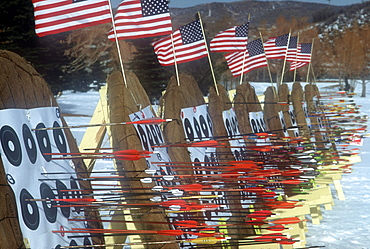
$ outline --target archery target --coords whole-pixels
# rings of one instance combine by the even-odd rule
[[[58,190],[71,188],[77,189],[78,185],[71,182],[68,177],[75,174],[75,170],[71,167],[70,160],[63,160],[53,161],[51,156],[43,153],[65,152],[69,152],[69,148],[63,129],[47,130],[35,130],[36,128],[51,127],[58,127],[61,122],[59,115],[60,111],[55,107],[44,107],[46,108],[24,109],[10,109],[0,110],[0,153],[5,156],[1,156],[8,181],[11,185],[17,201],[17,210],[19,217],[19,221],[23,236],[30,243],[30,248],[45,249],[56,248],[68,245],[71,241],[63,234],[51,232],[63,229],[64,230],[70,230],[74,227],[79,228],[85,228],[84,222],[70,222],[66,217],[73,217],[79,215],[70,211],[67,216],[67,209],[62,212],[62,208],[56,207],[57,202],[53,201],[58,195],[66,196],[58,192]],[[84,244],[84,237],[75,239],[78,245]],[[61,172],[61,175],[53,175],[46,173]],[[67,191],[67,195],[72,193],[77,196],[78,192],[73,192]]]
[[[266,124],[264,119],[264,115],[262,111],[258,111],[260,112],[249,112],[249,119],[250,123],[253,133],[257,133],[266,132],[267,130]]]
[[[20,193],[19,202],[20,200],[21,211],[24,224],[30,229],[35,231],[38,227],[40,223],[40,216],[37,204],[33,201],[27,200],[30,199],[34,199],[34,198],[26,189],[22,189]]]
[[[223,111],[222,116],[223,114],[223,119],[224,125],[228,134],[228,135],[230,146],[239,147],[245,147],[245,143],[243,139],[238,139],[236,138],[241,138],[241,135],[238,126],[237,118],[235,112],[233,108],[231,108],[231,109]],[[230,148],[236,160],[243,160],[243,156],[245,149],[243,148]]]
[[[181,109],[181,116],[184,132],[185,137],[188,142],[192,142],[203,141],[209,140],[213,138],[213,125],[210,117],[208,111],[207,105],[199,105],[201,106],[190,107]],[[192,162],[201,162],[201,165],[205,168],[210,165],[204,162],[216,162],[216,148],[208,147],[188,147],[187,149],[189,153]],[[207,174],[206,170],[198,172],[203,174]]]
[[[185,108],[181,109],[181,117],[184,131],[186,140],[191,142],[196,141],[208,140],[212,139],[213,135],[213,125],[210,117],[208,111],[207,105],[200,105],[200,106]]]
[[[289,105],[289,110],[288,110],[292,127],[296,127],[292,129],[295,137],[299,137],[300,136],[298,127],[297,126],[297,119],[294,112],[294,108],[293,105]]]
[[[20,141],[17,134],[13,128],[9,126],[6,125],[1,128],[0,132],[2,147],[2,149],[8,161],[14,166],[18,166],[21,164],[22,158],[22,153],[21,148]]]
[[[149,169],[164,170],[167,174],[171,174],[170,169],[167,167],[160,168],[156,165],[151,162],[169,162],[171,161],[166,148],[158,148],[153,146],[161,145],[165,143],[160,125],[154,124],[144,125],[138,124],[134,124],[134,126],[140,139],[143,149],[151,152],[155,151],[156,153],[151,154],[150,158],[146,158]],[[130,114],[129,117],[131,121],[137,121],[149,118],[153,118],[155,116],[151,109],[151,106],[148,106],[143,109],[137,112]]]
[[[67,146],[65,137],[63,132],[62,129],[53,129],[53,137],[56,145],[60,153],[66,153],[67,151]],[[53,126],[54,128],[61,127],[58,122],[55,121],[53,124]]]
[[[44,154],[47,153],[51,153],[51,144],[48,132],[47,130],[36,130],[36,136],[39,148],[45,160],[48,162],[51,160],[51,155]],[[39,123],[36,127],[36,129],[42,129],[46,128],[45,124],[41,123]]]
[[[37,150],[36,143],[29,127],[25,124],[23,124],[22,129],[23,140],[27,153],[29,160],[33,165],[36,161],[37,157]]]
[[[45,183],[42,183],[40,186],[40,193],[41,199],[50,199],[50,201],[44,201],[43,200],[42,205],[44,209],[44,213],[47,220],[51,223],[55,223],[57,218],[57,209],[54,205],[57,203],[52,199],[55,199],[55,195],[50,186]]]
[[[282,111],[279,111],[278,113],[280,122],[281,124],[282,130],[283,128],[283,133],[285,137],[288,137],[289,135],[287,128],[286,121],[285,123],[284,115]]]

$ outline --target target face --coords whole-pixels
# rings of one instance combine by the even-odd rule
[[[196,141],[208,140],[212,139],[213,135],[213,125],[210,117],[208,111],[207,105],[200,105],[200,106],[185,108],[181,109],[181,117],[185,136],[186,140],[191,142]]]
[[[49,249],[69,245],[71,240],[60,234],[51,232],[62,229],[69,230],[73,228],[85,228],[85,224],[81,222],[71,222],[66,218],[81,215],[67,208],[63,209],[54,205],[59,204],[52,200],[58,197],[64,198],[73,192],[67,191],[72,188],[76,189],[77,183],[71,184],[68,176],[75,176],[75,172],[72,168],[68,160],[53,161],[51,156],[44,153],[57,152],[69,152],[69,148],[63,129],[47,130],[34,130],[38,128],[53,127],[60,127],[61,122],[59,109],[55,107],[45,107],[26,110],[20,109],[10,109],[0,110],[0,150],[7,179],[11,186],[16,197],[19,221],[24,239],[28,240],[31,248]],[[77,245],[87,245],[83,237],[74,240]],[[53,172],[60,172],[65,173],[57,176],[62,179],[57,181],[55,175],[46,175]],[[34,201],[41,198],[46,201]],[[68,190],[62,193],[61,189]]]
[[[237,138],[241,138],[236,115],[232,107],[231,109],[222,112],[224,125],[228,134],[228,137],[232,140],[228,140],[231,146],[240,147],[245,147],[245,143],[243,139],[235,139]],[[241,148],[230,148],[236,160],[243,160],[243,156],[245,149]]]
[[[250,123],[253,133],[267,132],[267,129],[264,117],[264,113],[261,111],[259,112],[249,112],[249,119]]]
[[[289,112],[288,110],[290,118],[290,119],[292,126],[292,127],[296,127],[298,128],[294,128],[292,129],[295,137],[299,137],[300,136],[298,127],[297,127],[297,120],[294,112],[294,108],[293,105],[289,105]]]
[[[282,126],[283,132],[285,137],[288,137],[289,135],[287,128],[286,121],[285,123],[284,115],[282,111],[279,111],[278,113],[280,122],[281,124],[281,128]]]
[[[199,106],[185,108],[181,109],[181,117],[184,133],[185,139],[189,142],[205,141],[213,138],[213,126],[212,121],[209,115],[207,105],[201,105]],[[216,158],[213,156],[216,152],[216,148],[206,147],[188,147],[189,154],[192,162],[197,162],[216,161]],[[205,171],[201,171],[204,173]]]
[[[168,167],[159,168],[156,164],[152,164],[151,162],[169,162],[171,161],[166,148],[153,148],[153,146],[160,145],[165,143],[160,125],[154,124],[156,125],[146,125],[134,124],[134,126],[140,139],[143,149],[149,151],[154,151],[157,153],[151,154],[151,158],[146,158],[149,169],[161,170],[159,169],[165,170],[166,174],[170,174]],[[156,117],[151,109],[151,106],[148,106],[143,109],[139,111],[129,115],[130,121],[137,121],[149,118]]]

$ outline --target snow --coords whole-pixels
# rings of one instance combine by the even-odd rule
[[[308,228],[307,237],[307,246],[322,246],[328,249],[363,249],[370,248],[370,212],[367,210],[370,205],[370,172],[367,164],[370,160],[370,140],[365,138],[364,145],[360,147],[362,161],[354,165],[352,173],[343,175],[341,182],[346,199],[343,201],[339,201],[334,190],[332,190],[335,204],[332,210],[321,209],[323,217],[320,225],[314,225],[307,221]],[[64,117],[69,125],[88,124],[93,113],[96,105],[99,100],[99,93],[94,91],[83,93],[75,93],[67,91],[62,96],[57,99],[63,113],[88,115],[90,116],[70,116]],[[362,106],[361,109],[362,113],[370,116],[370,99],[359,97],[360,91],[353,98],[357,104]],[[252,83],[256,90],[257,94],[263,94],[266,88],[272,84],[269,83]],[[106,160],[97,161],[97,170],[102,170],[111,169],[112,163]],[[80,128],[72,130],[78,144],[83,136],[84,128]],[[334,83],[318,83],[319,88],[326,86]],[[108,147],[106,140],[104,146]],[[366,94],[370,95],[370,91]],[[291,83],[289,85],[291,90]]]

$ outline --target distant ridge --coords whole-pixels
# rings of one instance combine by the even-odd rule
[[[247,1],[243,1],[228,3],[217,3],[201,4],[193,7],[185,8],[170,8],[174,28],[178,28],[178,27],[194,20],[197,13],[199,11],[205,23],[214,23],[216,24],[225,20],[232,20],[227,23],[223,22],[224,28],[236,25],[240,25],[246,22],[250,13],[251,16],[251,26],[254,27],[259,26],[264,19],[266,23],[269,27],[274,23],[279,16],[285,16],[286,18],[307,16],[309,22],[311,22],[313,14],[317,12],[328,8],[333,12],[340,13],[350,6],[334,6],[326,4],[300,2],[294,1],[276,1],[270,2],[245,0]],[[213,31],[211,27],[207,27],[210,33]]]

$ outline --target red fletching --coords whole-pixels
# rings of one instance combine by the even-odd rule
[[[294,184],[292,185],[296,184],[297,185],[303,182],[303,181],[295,179],[291,179],[293,180],[284,180],[276,183],[287,184]]]
[[[157,234],[169,236],[180,236],[184,234],[185,233],[181,230],[159,230],[161,231],[157,231]]]
[[[63,202],[61,201],[67,202],[82,203],[92,202],[97,201],[96,199],[86,198],[70,198],[66,199],[54,199],[54,201],[58,201]]]
[[[295,224],[301,222],[301,220],[297,217],[288,217],[290,218],[285,218],[272,221],[271,222],[275,224]]]
[[[209,140],[205,141],[195,142],[188,145],[191,147],[216,147],[220,145],[220,143],[218,141],[214,140]]]
[[[139,150],[129,149],[127,150],[122,150],[113,152],[112,154],[116,156],[125,155],[146,155],[154,153],[149,151],[143,150]]]
[[[264,229],[267,229],[273,231],[281,231],[285,230],[285,227],[282,225],[273,225],[275,226],[270,226]]]
[[[180,189],[186,191],[201,191],[203,189],[203,185],[199,184],[189,184],[187,185],[181,185],[174,187],[170,188],[173,189]]]
[[[261,187],[249,187],[251,188],[246,188],[242,190],[245,192],[258,193],[265,192],[266,190],[265,188]]]
[[[199,225],[199,223],[197,221],[193,220],[186,220],[182,221],[174,221],[173,224],[177,226],[186,227],[195,227]]]

